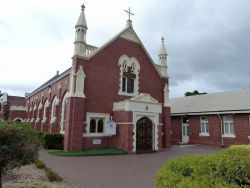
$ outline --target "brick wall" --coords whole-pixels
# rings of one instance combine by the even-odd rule
[[[208,115],[209,131],[209,136],[203,136],[199,135],[200,131],[201,131],[200,124],[200,116],[196,115],[198,116],[189,116],[189,126],[190,130],[189,141],[190,144],[203,144],[221,146],[222,141],[221,138],[221,121],[218,115]],[[250,139],[248,139],[248,136],[250,136],[249,115],[250,114],[234,114],[233,117],[234,128],[235,134],[235,138],[227,138],[225,137],[223,138],[224,146],[227,146],[237,144],[248,144],[250,143]],[[180,116],[172,116],[171,118],[172,144],[176,144],[181,141],[182,132],[181,128],[182,122],[182,117]],[[221,119],[223,120],[223,115],[220,115]]]

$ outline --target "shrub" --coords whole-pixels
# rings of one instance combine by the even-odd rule
[[[45,169],[46,167],[46,165],[42,162],[40,160],[36,160],[34,164],[35,164],[38,169]]]
[[[30,125],[26,123],[12,122],[0,122],[0,188],[1,186],[1,178],[6,172],[7,171],[12,169],[20,165],[28,164],[34,162],[38,155],[39,145],[40,147],[40,141],[36,132],[32,129]]]
[[[46,174],[50,182],[54,181],[58,181],[59,182],[63,180],[63,179],[51,170],[52,169],[46,168],[45,171],[46,169]]]
[[[61,150],[63,149],[63,135],[59,134],[54,134],[44,133],[43,136],[43,144],[44,148],[48,149],[52,149]]]
[[[233,187],[250,186],[250,145],[246,146],[233,146],[229,148],[216,153],[203,155],[190,155],[170,160],[156,175],[156,187],[160,188],[175,187],[188,187],[192,188],[201,187]]]

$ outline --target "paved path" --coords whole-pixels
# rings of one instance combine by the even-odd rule
[[[49,155],[46,151],[40,151],[40,159],[49,167],[59,175],[70,185],[74,188],[152,188],[154,184],[154,176],[158,169],[159,169],[165,164],[167,160],[174,157],[191,153],[209,153],[220,149],[215,147],[197,145],[195,146],[174,146],[161,152],[146,154],[133,154],[129,155],[109,156],[78,157],[57,157]]]

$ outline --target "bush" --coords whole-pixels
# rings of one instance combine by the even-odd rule
[[[250,186],[250,145],[246,145],[244,146],[233,146],[229,148],[216,153],[203,155],[190,155],[170,160],[161,170],[159,170],[156,176],[156,188],[179,187],[195,188],[202,187],[235,187]]]
[[[0,188],[1,186],[1,178],[7,171],[12,169],[18,166],[31,163],[34,162],[38,155],[38,152],[40,144],[40,140],[37,133],[31,128],[30,124],[25,123],[13,122],[0,122]]]
[[[63,179],[51,170],[52,169],[46,168],[45,171],[46,169],[46,174],[50,182],[57,181],[59,182],[63,180]]]
[[[51,149],[62,150],[63,148],[63,135],[61,134],[54,134],[44,133],[42,137],[43,137],[43,145],[45,149]]]
[[[34,164],[35,164],[38,169],[45,169],[46,167],[46,165],[42,162],[40,160],[36,160]]]

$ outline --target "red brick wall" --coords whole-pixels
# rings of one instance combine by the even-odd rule
[[[50,132],[57,132],[59,131],[61,116],[61,110],[62,104],[61,102],[63,98],[65,93],[68,91],[69,83],[69,76],[66,77],[53,84],[49,87],[46,88],[40,92],[26,99],[26,108],[27,106],[29,110],[32,105],[33,108],[36,103],[37,107],[38,107],[40,102],[42,102],[43,106],[43,107],[40,113],[40,121],[37,123],[35,123],[38,108],[35,112],[32,110],[31,112],[27,112],[27,118],[31,119],[32,117],[35,118],[33,124],[32,122],[32,126],[38,130],[46,131]],[[57,120],[53,126],[52,127],[50,123],[51,117],[51,107],[52,101],[55,96],[57,96],[60,101],[59,105],[57,107],[57,112],[56,110],[57,116]],[[44,106],[46,99],[48,99],[50,103],[50,105],[47,109],[47,114],[46,112],[47,117],[47,121],[44,123],[42,123]],[[60,84],[61,88],[59,89],[58,90]]]
[[[177,144],[182,141],[182,117],[180,116],[171,116],[171,143],[173,144]]]
[[[26,111],[14,110],[9,112],[11,113],[10,114],[9,119],[12,120],[16,119],[17,118],[22,118],[20,119],[25,120],[27,115]]]
[[[199,135],[200,131],[200,116],[196,115],[198,116],[189,116],[189,126],[190,130],[189,141],[190,144],[203,144],[221,146],[221,123],[220,119],[218,115],[208,115],[209,131],[209,136],[201,136]],[[248,144],[250,143],[250,139],[247,138],[250,134],[249,118],[249,114],[234,114],[233,117],[235,134],[236,138],[223,138],[224,144],[224,146],[227,146],[237,144]],[[179,116],[172,116],[171,119],[172,143],[176,144],[181,141],[182,132],[181,127],[182,123],[181,118],[183,117]],[[223,115],[221,115],[221,119],[223,120]]]

